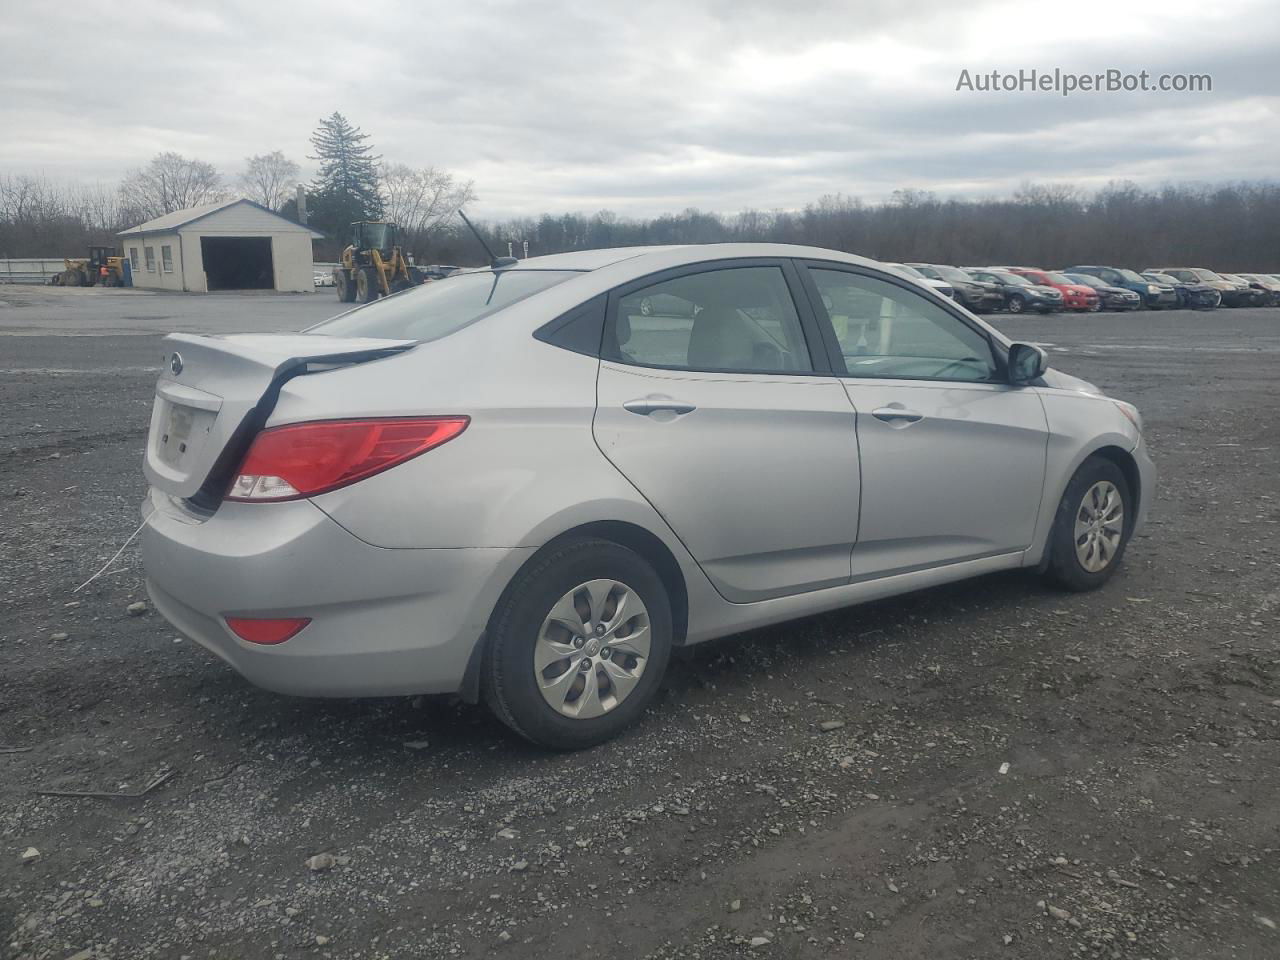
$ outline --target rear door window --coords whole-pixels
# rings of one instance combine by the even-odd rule
[[[794,301],[780,266],[752,266],[708,270],[667,279],[620,296],[606,343],[608,358],[629,364],[685,370],[778,373],[813,371],[813,366]]]

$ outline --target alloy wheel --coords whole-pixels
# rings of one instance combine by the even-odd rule
[[[602,716],[620,705],[637,686],[649,659],[651,638],[648,611],[637,593],[627,585],[611,579],[598,579],[583,583],[563,595],[543,620],[534,648],[533,665],[537,686],[547,704],[560,714],[577,720]]]
[[[1091,573],[1101,572],[1112,562],[1121,545],[1124,525],[1124,506],[1122,497],[1116,485],[1107,480],[1101,480],[1091,486],[1085,493],[1077,510],[1074,532],[1077,558],[1084,569]]]

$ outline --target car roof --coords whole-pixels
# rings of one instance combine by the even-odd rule
[[[804,245],[773,243],[712,243],[703,244],[638,246],[575,251],[523,259],[509,269],[593,271],[625,261],[642,272],[648,261],[663,267],[704,262],[711,260],[762,257],[811,259],[837,261],[873,267],[884,266],[878,261],[839,251]]]

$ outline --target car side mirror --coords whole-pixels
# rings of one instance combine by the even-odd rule
[[[1039,379],[1048,367],[1047,353],[1040,347],[1025,343],[1015,343],[1010,348],[1008,357],[1009,379],[1011,384],[1025,384]]]

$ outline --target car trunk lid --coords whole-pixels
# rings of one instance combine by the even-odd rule
[[[220,502],[233,470],[274,407],[280,387],[290,378],[384,358],[411,348],[417,341],[368,338],[340,338],[301,334],[243,334],[220,336],[173,334],[165,338],[162,372],[156,387],[143,471],[154,488],[211,509]]]

